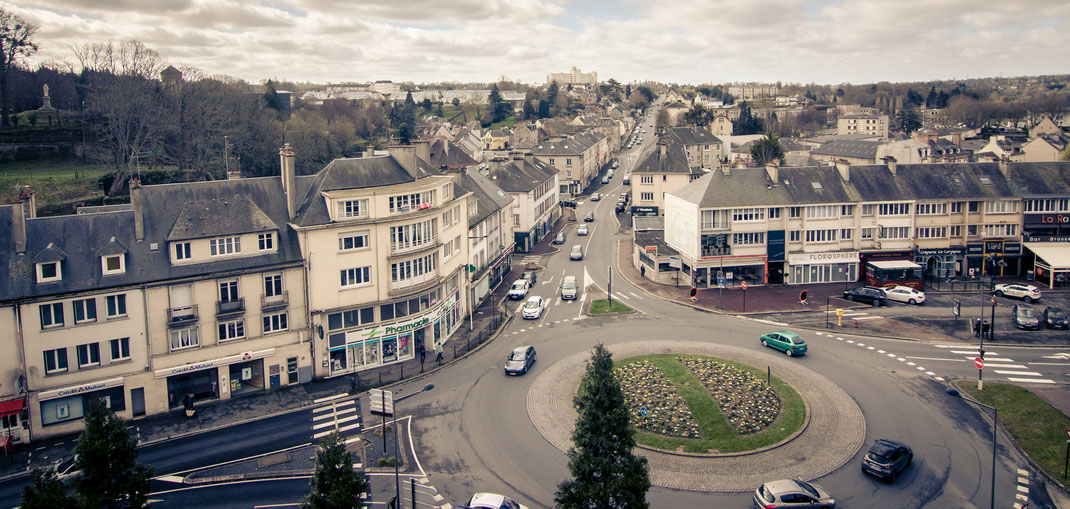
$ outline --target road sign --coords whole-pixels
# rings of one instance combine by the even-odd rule
[[[984,360],[980,357],[978,357],[974,359],[975,366],[979,369],[982,369],[984,364]]]
[[[744,280],[742,283],[741,281],[741,286],[742,290],[747,290],[747,284]]]
[[[1070,440],[1070,429],[1065,429],[1065,432],[1067,436],[1067,439]]]
[[[960,317],[961,311],[961,303],[960,301],[956,299],[953,306],[953,313],[956,318]]]
[[[994,295],[991,299],[990,303],[994,306],[996,303],[996,299]]]
[[[647,417],[648,415],[648,411],[646,407],[645,406],[641,406],[643,407],[640,407],[640,415],[644,417]],[[1067,431],[1070,432],[1070,430]]]
[[[369,393],[370,412],[374,415],[380,415],[388,417],[393,416],[393,405],[392,392],[387,390],[371,389]]]
[[[725,278],[723,277],[718,277],[717,280],[717,284],[718,288],[724,288],[725,286]]]

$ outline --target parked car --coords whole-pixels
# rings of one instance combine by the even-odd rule
[[[835,501],[831,494],[817,484],[793,479],[785,479],[776,481],[766,482],[755,491],[753,499],[754,507],[758,509],[803,508],[835,508]]]
[[[1044,322],[1048,328],[1055,329],[1061,329],[1065,330],[1070,328],[1070,320],[1062,309],[1048,306],[1044,309],[1043,316]]]
[[[575,300],[579,295],[579,289],[576,276],[565,276],[561,285],[561,298],[564,300]]]
[[[533,286],[537,281],[537,272],[533,270],[528,270],[521,273],[520,279],[528,281],[529,287]]]
[[[611,179],[607,176],[604,176],[601,180],[601,184],[608,184],[610,180]]]
[[[888,300],[907,303],[908,304],[923,304],[925,301],[925,293],[913,288],[904,286],[896,286],[894,287],[884,289]]]
[[[76,467],[78,456],[76,455],[73,457],[58,461],[53,466],[53,470],[58,480],[65,484],[68,484],[82,475],[82,471]]]
[[[583,259],[583,251],[581,245],[574,245],[571,250],[570,255],[570,260],[577,261]]]
[[[849,301],[856,301],[869,303],[875,306],[887,305],[887,297],[886,292],[881,288],[865,286],[847,290],[843,292],[843,298]]]
[[[595,217],[593,212],[587,212],[584,216],[584,221],[587,222],[593,222]]]
[[[527,507],[514,501],[511,499],[502,495],[490,493],[475,493],[466,506],[470,509],[528,509]]]
[[[807,343],[796,333],[788,331],[780,331],[762,335],[760,341],[763,346],[772,348],[783,351],[787,356],[802,355],[806,353],[807,349]]]
[[[1019,298],[1028,303],[1041,299],[1041,293],[1037,287],[1032,285],[1016,284],[999,284],[994,286],[993,293],[997,296]]]
[[[542,297],[536,296],[532,296],[524,303],[522,310],[522,317],[525,319],[539,319],[543,310],[543,301]]]
[[[625,185],[630,185],[630,174],[626,174],[621,182]]]
[[[913,454],[911,448],[897,441],[883,439],[877,439],[863,458],[861,466],[862,472],[893,482],[901,472],[911,465]]]
[[[619,214],[624,212],[626,208],[626,204],[622,201],[618,201],[615,207],[615,212]]]
[[[615,169],[619,167],[619,160],[615,159],[612,161],[611,168],[611,169]]]
[[[591,196],[591,201],[600,201],[601,197],[600,193],[593,193]]]
[[[527,373],[536,360],[536,352],[534,347],[530,345],[516,347],[511,353],[504,366],[504,371],[506,375],[521,375]]]
[[[1014,323],[1016,327],[1021,329],[1038,330],[1040,327],[1040,320],[1038,315],[1033,307],[1027,304],[1016,304],[1012,310]]]
[[[580,225],[577,229],[577,235],[581,236],[585,236],[589,234],[589,232],[588,228],[586,224],[582,224],[584,225]]]
[[[526,280],[520,279],[513,283],[508,293],[509,299],[516,300],[521,300],[525,298],[529,290],[529,284]]]
[[[559,245],[565,243],[566,239],[566,236],[564,232],[559,232],[555,237],[552,242],[553,244],[557,244]]]
[[[612,179],[613,178],[615,174],[613,169],[609,169],[607,172],[607,174],[608,178]]]

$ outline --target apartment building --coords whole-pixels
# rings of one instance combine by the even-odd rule
[[[878,114],[848,114],[839,116],[837,123],[837,131],[839,135],[862,134],[866,134],[876,136],[883,141],[888,139],[889,119],[888,115]]]
[[[552,230],[553,226],[561,216],[559,193],[560,185],[558,171],[547,163],[538,159],[530,153],[514,153],[509,161],[492,161],[487,175],[490,181],[500,188],[512,198],[512,207],[506,216],[511,226],[516,252],[528,252]]]
[[[585,131],[562,138],[546,140],[532,148],[532,153],[536,159],[554,168],[559,174],[560,194],[580,194],[595,179],[598,174],[609,162],[613,153],[607,136],[597,131]]]
[[[729,144],[709,131],[689,126],[684,127],[676,127],[669,129],[667,134],[677,143],[682,146],[687,157],[688,165],[693,168],[718,169],[723,161],[727,159],[730,148]]]
[[[646,157],[635,166],[631,173],[631,202],[630,213],[634,216],[656,216],[664,214],[664,205],[666,194],[679,190],[705,173],[700,167],[692,165],[684,144],[676,136],[671,136],[666,139],[659,138],[656,149],[647,153]],[[702,153],[697,151],[696,157]]]
[[[583,73],[578,67],[574,66],[568,71],[560,73],[547,73],[546,84],[557,83],[559,87],[565,87],[570,84],[573,85],[583,85],[596,86],[598,83],[597,72],[593,72]]]
[[[510,223],[515,198],[503,190],[486,176],[474,170],[466,170],[461,173],[460,187],[471,196],[468,211],[468,241],[469,279],[472,290],[470,297],[471,306],[476,307],[498,286],[511,269],[510,256],[514,250],[515,241]]]

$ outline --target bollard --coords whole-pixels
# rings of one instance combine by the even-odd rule
[[[457,347],[456,342],[453,346],[454,352],[454,359],[458,358],[457,357]]]
[[[382,373],[381,370],[378,374],[379,381],[379,385],[377,386],[381,386],[383,385],[382,378]]]
[[[770,385],[771,375],[771,367],[767,365],[767,385]]]
[[[858,324],[859,325],[857,318],[855,321],[854,319],[854,328],[858,328]]]
[[[403,380],[404,378],[404,366],[403,364],[399,364],[400,370],[400,376],[399,380]]]

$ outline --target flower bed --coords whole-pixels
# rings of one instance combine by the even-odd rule
[[[616,369],[633,424],[637,429],[658,434],[684,438],[701,438],[701,429],[694,419],[688,405],[678,393],[674,385],[654,363],[647,361],[639,361],[626,364]],[[643,416],[640,410],[646,407],[647,415]]]
[[[736,433],[741,434],[755,433],[766,428],[778,418],[781,406],[780,397],[765,381],[748,372],[739,369],[733,366],[717,362],[710,359],[680,356],[675,358],[681,363],[703,384],[719,407],[724,417]]]

